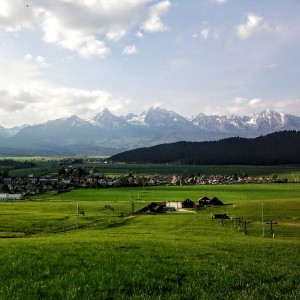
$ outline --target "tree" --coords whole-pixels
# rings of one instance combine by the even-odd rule
[[[7,184],[3,184],[1,185],[0,186],[0,191],[4,193],[10,193],[10,190]]]

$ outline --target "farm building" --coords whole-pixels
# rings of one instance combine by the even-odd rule
[[[176,211],[176,209],[181,209],[182,207],[182,202],[176,201],[168,201],[166,205],[167,208],[170,208],[174,207]]]
[[[224,212],[225,213],[215,213],[213,211],[211,215],[212,219],[227,219],[231,218]]]
[[[200,206],[203,205],[208,205],[208,204],[210,200],[207,196],[202,196],[199,200],[198,198],[198,202]]]
[[[4,193],[0,194],[0,200],[19,200],[23,199],[23,195],[21,194],[6,194],[8,193],[4,194],[2,194]]]
[[[161,213],[166,212],[166,202],[153,202],[146,206],[140,210],[138,211],[141,213],[147,212],[154,213]]]
[[[219,206],[224,205],[222,201],[216,197],[215,197],[211,199],[208,204],[209,205]]]
[[[185,199],[182,203],[182,208],[191,208],[195,207],[195,203],[191,200],[189,199]]]

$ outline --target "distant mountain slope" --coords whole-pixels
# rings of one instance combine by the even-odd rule
[[[231,165],[235,164],[248,165],[266,165],[289,164],[300,164],[300,132],[292,131],[284,131],[270,134],[266,136],[262,136],[252,139],[235,137],[211,142],[179,142],[159,145],[147,148],[141,148],[124,152],[113,156],[109,159],[115,162],[130,162],[153,163],[175,163],[173,162],[188,164],[202,164]]]
[[[109,155],[123,151],[143,147],[148,147],[163,143],[171,143],[179,141],[209,141],[236,136],[249,138],[268,134],[276,131],[293,130],[300,130],[300,118],[270,110],[248,116],[207,116],[201,113],[191,117],[184,117],[172,111],[157,107],[143,112],[139,115],[129,114],[125,116],[115,116],[106,108],[91,119],[85,120],[75,116],[48,121],[41,124],[7,129],[0,126],[0,154],[18,153],[26,155],[28,153],[36,154],[49,153],[63,155],[86,154],[102,154]]]

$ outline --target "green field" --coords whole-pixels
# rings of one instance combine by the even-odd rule
[[[102,174],[113,176],[128,175],[130,171],[134,174],[141,176],[146,176],[158,174],[165,176],[176,175],[190,176],[193,175],[228,175],[230,176],[235,174],[239,175],[244,174],[255,177],[264,176],[271,176],[276,173],[281,178],[286,178],[292,182],[300,180],[300,166],[296,165],[286,166],[239,166],[241,165],[231,166],[197,165],[163,164],[145,164],[99,163],[93,163],[91,164],[76,164],[73,166],[81,167],[85,169],[87,173],[94,170]],[[36,164],[36,168],[10,170],[9,172],[10,176],[15,176],[27,174],[34,174],[35,176],[52,175],[57,174],[58,170],[63,166],[58,162],[60,158],[54,157],[43,158],[41,157],[19,157],[18,160],[25,161],[32,161]],[[68,166],[69,164],[64,165]]]
[[[248,184],[248,185],[161,187],[101,189],[97,190],[78,190],[56,196],[44,195],[31,200],[12,202],[0,202],[0,299],[296,299],[300,297],[300,184]],[[152,201],[163,200],[183,201],[186,197],[195,201],[203,195],[219,197],[226,205],[220,208],[212,207],[195,211],[156,214],[131,215],[132,199],[137,210]],[[222,226],[220,220],[211,220],[211,211],[218,212],[225,212],[231,217],[241,217],[252,223],[247,223],[247,234],[244,234],[244,223],[238,228],[238,223],[227,219]],[[262,237],[262,202],[265,221],[278,221],[274,227],[274,240],[270,235],[270,225],[264,224],[265,237]],[[84,209],[86,215],[80,215],[79,230],[75,229],[77,225],[76,205]],[[104,205],[112,205],[114,212],[105,209]]]

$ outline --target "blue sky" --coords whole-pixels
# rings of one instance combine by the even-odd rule
[[[117,116],[131,112],[139,113],[153,106],[160,106],[186,116],[198,113],[230,115],[245,115],[271,109],[300,116],[300,59],[300,0],[290,0],[135,0],[0,0],[0,125],[6,127],[18,125],[38,123],[75,114],[83,118],[90,118],[106,107]]]

